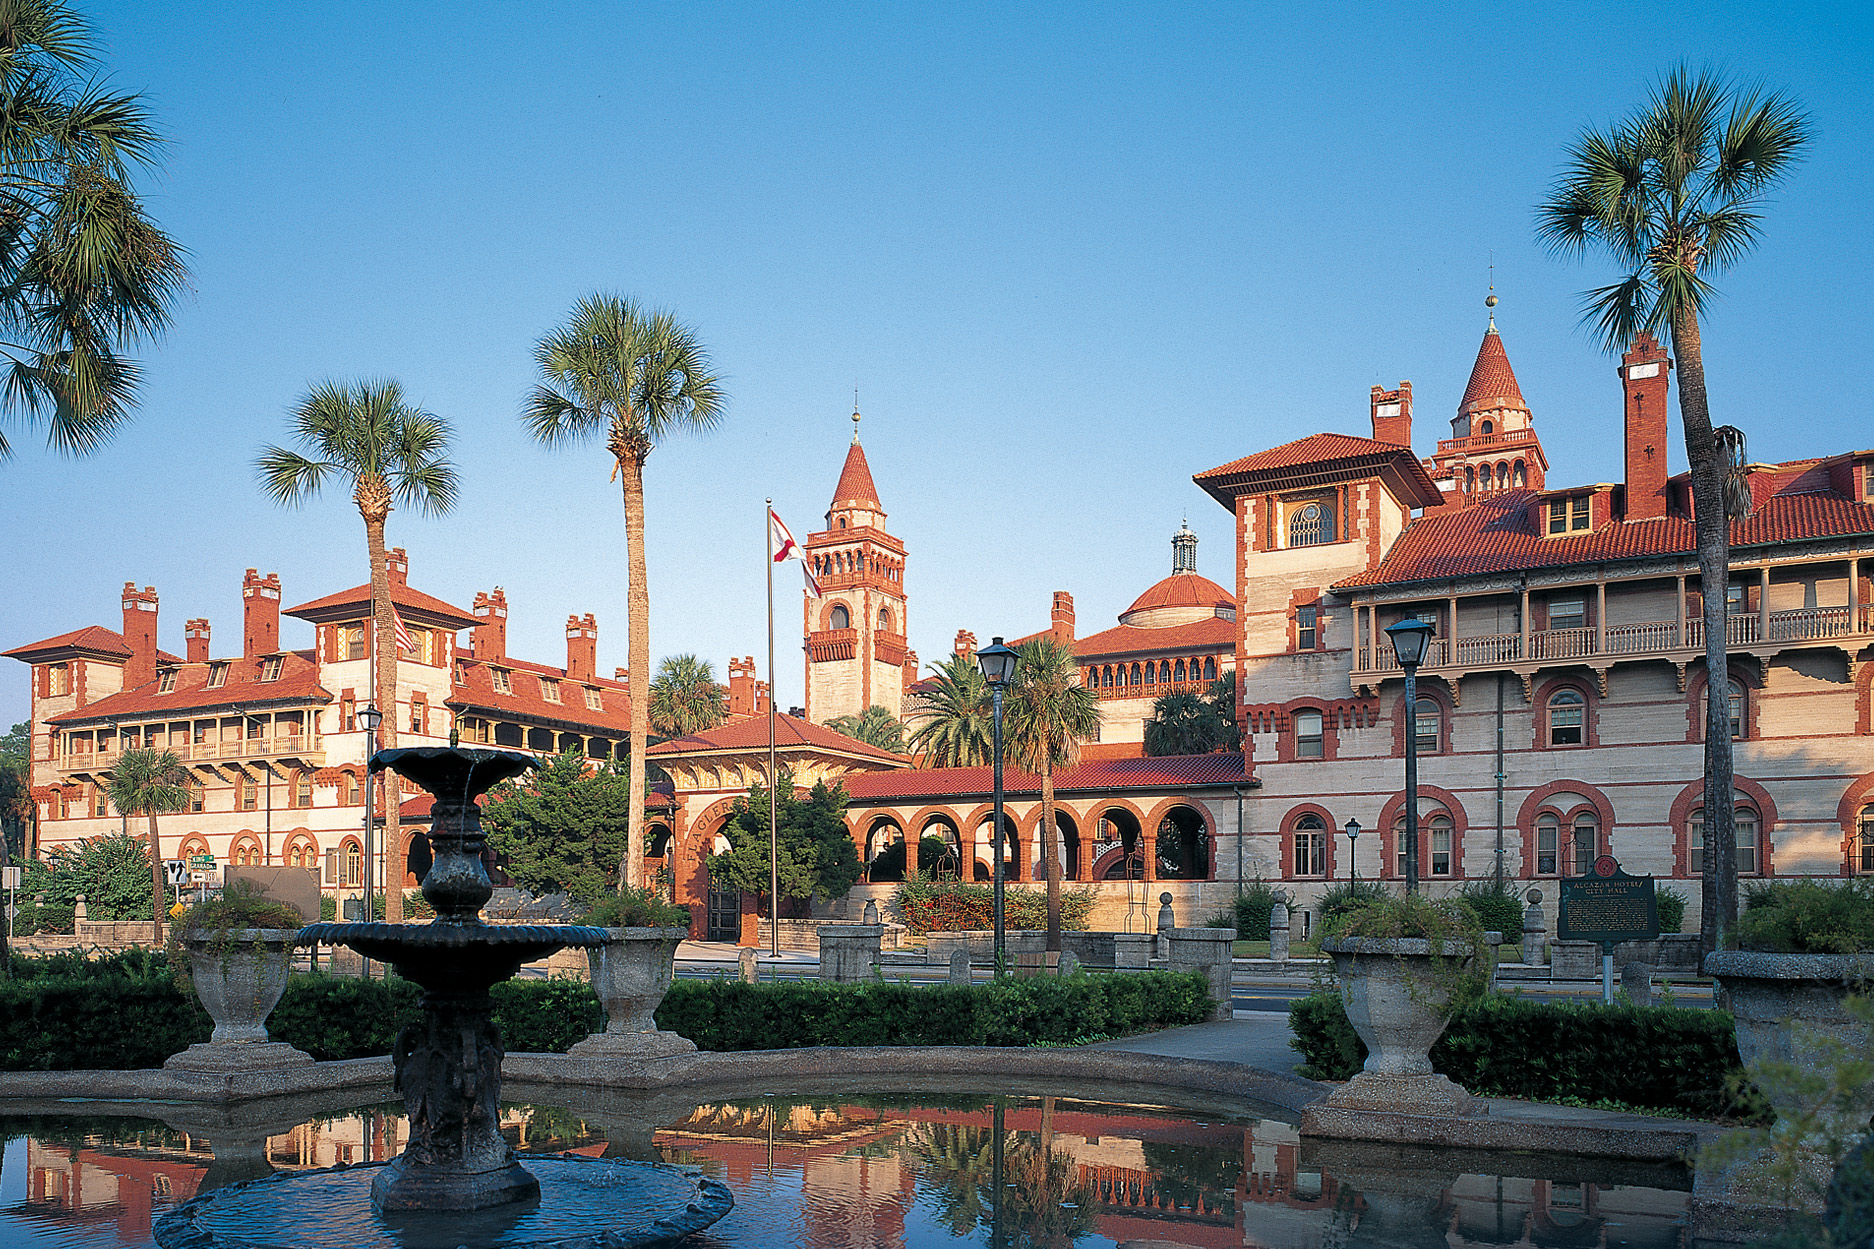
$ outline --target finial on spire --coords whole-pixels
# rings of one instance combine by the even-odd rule
[[[855,390],[855,407],[851,418],[853,422],[853,434],[852,441],[855,446],[859,443],[859,426],[862,418],[857,406],[857,395]]]
[[[1499,301],[1494,292],[1494,253],[1492,249],[1488,266],[1490,275],[1488,292],[1484,304],[1489,311],[1489,321],[1487,327],[1487,332],[1494,332],[1494,309]]]

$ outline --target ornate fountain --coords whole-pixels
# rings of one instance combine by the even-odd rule
[[[420,888],[437,915],[430,924],[317,923],[299,930],[298,942],[344,944],[423,987],[422,1019],[404,1028],[393,1050],[396,1084],[405,1101],[410,1134],[404,1153],[388,1164],[277,1176],[225,1188],[181,1206],[155,1228],[159,1244],[194,1249],[233,1244],[345,1243],[350,1246],[478,1243],[522,1246],[664,1244],[714,1223],[734,1206],[727,1187],[689,1172],[653,1164],[544,1155],[523,1166],[499,1130],[502,1044],[489,988],[558,949],[596,947],[606,938],[603,928],[561,925],[490,925],[479,916],[493,889],[482,858],[485,843],[478,800],[489,788],[536,765],[533,757],[516,752],[451,747],[381,750],[370,759],[370,771],[394,770],[433,795],[432,864]],[[367,1209],[360,1181],[370,1171]]]

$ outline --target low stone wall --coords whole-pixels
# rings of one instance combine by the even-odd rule
[[[1237,886],[1231,881],[1149,881],[1132,883],[1130,901],[1126,882],[1099,882],[1088,884],[1066,881],[1063,887],[1073,890],[1092,889],[1095,899],[1088,922],[1088,930],[1156,932],[1160,893],[1172,893],[1175,923],[1179,926],[1195,926],[1232,905]],[[866,901],[876,902],[881,920],[890,923],[904,920],[893,900],[900,885],[895,882],[857,885],[843,898],[831,903],[815,903],[813,921],[783,921],[783,946],[787,945],[789,924],[850,923],[862,922]],[[1042,886],[1033,882],[1010,883],[1010,888],[1037,889]],[[1296,940],[1301,940],[1301,920],[1295,920]],[[814,948],[809,940],[794,948]]]
[[[1699,938],[1697,934],[1666,934],[1656,939],[1622,942],[1615,947],[1613,960],[1616,970],[1634,962],[1645,964],[1656,974],[1692,976],[1699,974]],[[1602,949],[1596,942],[1550,942],[1550,974],[1555,979],[1597,979],[1601,976]]]
[[[149,921],[97,921],[81,919],[74,922],[74,940],[81,944],[124,946],[153,944],[153,924]]]

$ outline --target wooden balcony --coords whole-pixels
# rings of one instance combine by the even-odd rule
[[[168,750],[185,763],[291,761],[314,767],[324,766],[323,734],[296,734],[280,733],[273,736],[154,747],[157,751]],[[123,755],[119,748],[100,751],[68,751],[59,758],[57,765],[61,772],[79,774],[108,772]]]
[[[1604,676],[1615,662],[1658,658],[1674,663],[1681,671],[1704,653],[1704,622],[1698,617],[1683,620],[1663,620],[1430,639],[1422,673],[1455,678],[1473,672],[1512,670],[1525,678],[1544,667],[1589,666]],[[1765,660],[1780,651],[1808,645],[1844,643],[1854,649],[1874,639],[1874,604],[1864,604],[1730,615],[1727,620],[1727,649]],[[1378,644],[1355,649],[1355,685],[1372,685],[1361,674],[1394,674],[1401,671],[1389,644],[1382,638]]]

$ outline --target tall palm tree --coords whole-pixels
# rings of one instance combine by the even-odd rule
[[[933,668],[933,675],[923,682],[917,705],[906,718],[915,721],[908,743],[910,751],[920,756],[920,766],[931,768],[980,766],[992,761],[992,714],[987,685],[973,657],[954,654]]]
[[[660,735],[671,738],[684,736],[714,728],[723,723],[727,716],[727,698],[725,689],[716,682],[712,663],[687,653],[662,659],[650,688],[648,713],[651,727]]]
[[[187,280],[182,251],[146,214],[132,187],[132,173],[153,164],[162,144],[139,97],[106,93],[98,83],[93,31],[85,18],[60,0],[5,0],[0,5],[0,400],[0,417],[28,429],[44,425],[49,446],[71,455],[93,451],[126,419],[140,379],[137,363],[122,353],[129,345],[155,337],[169,324],[171,306]],[[0,461],[10,456],[10,444],[0,431]]]
[[[1700,338],[1700,320],[1715,292],[1708,278],[1737,264],[1757,240],[1766,197],[1790,172],[1810,140],[1809,120],[1791,97],[1730,85],[1712,74],[1680,68],[1668,74],[1636,112],[1605,129],[1587,129],[1570,146],[1562,173],[1538,211],[1538,234],[1553,250],[1572,257],[1593,249],[1613,259],[1623,272],[1617,281],[1587,293],[1584,318],[1605,350],[1619,355],[1641,331],[1663,333],[1678,361],[1679,403],[1690,467],[1703,611],[1708,687],[1727,690],[1726,629],[1729,547],[1727,469],[1736,434],[1712,428]],[[1705,733],[1704,870],[1701,928],[1705,949],[1716,949],[1735,920],[1737,904],[1732,751],[1726,698],[1709,698]]]
[[[645,752],[649,725],[649,600],[644,542],[643,465],[656,446],[674,433],[708,431],[720,422],[727,397],[695,332],[668,312],[646,310],[630,299],[597,293],[578,302],[569,321],[541,338],[533,351],[541,379],[525,402],[522,418],[535,440],[553,448],[602,438],[622,488],[628,559],[628,639],[631,791],[627,859],[620,881],[635,888],[643,885]]]
[[[1071,645],[1046,634],[1016,646],[1019,659],[1005,710],[1005,744],[1016,763],[1041,777],[1042,785],[1041,855],[1047,876],[1047,951],[1060,951],[1061,867],[1058,855],[1053,780],[1055,766],[1070,765],[1078,758],[1079,741],[1092,737],[1101,723],[1095,693],[1081,683],[1081,673]]]
[[[1213,702],[1190,691],[1174,691],[1155,699],[1151,716],[1145,721],[1143,739],[1145,754],[1153,757],[1212,753],[1229,747],[1234,736],[1230,725]]]
[[[457,500],[458,476],[448,454],[452,431],[447,421],[407,401],[395,380],[373,380],[355,383],[323,382],[311,389],[291,415],[291,430],[304,452],[268,445],[256,462],[263,492],[283,506],[303,506],[333,476],[349,486],[366,531],[374,625],[371,654],[375,667],[376,702],[382,713],[382,746],[397,745],[397,647],[386,561],[385,524],[394,502],[416,507],[431,517],[447,513]],[[397,818],[399,786],[394,773],[386,770],[386,863],[393,866],[404,863],[403,835]],[[387,888],[386,919],[401,922],[403,890]]]
[[[827,727],[854,739],[894,753],[903,753],[905,749],[904,725],[883,705],[874,704],[869,706],[859,715],[836,716],[824,722]]]
[[[106,793],[112,805],[125,817],[146,816],[148,821],[148,846],[151,866],[154,933],[156,943],[161,944],[167,891],[160,843],[158,815],[186,811],[190,803],[187,769],[173,752],[136,749],[125,751],[109,775]]]

